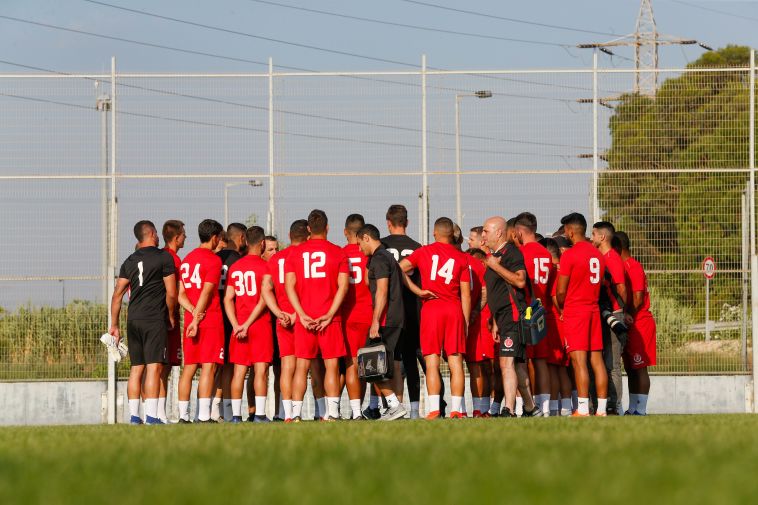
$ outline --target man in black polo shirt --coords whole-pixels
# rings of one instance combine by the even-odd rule
[[[361,250],[369,259],[367,265],[369,285],[373,304],[373,313],[367,345],[381,338],[389,355],[394,359],[393,367],[395,378],[401,373],[400,366],[402,358],[400,340],[402,335],[405,316],[402,273],[393,255],[381,243],[378,229],[374,225],[366,224],[358,231],[357,236]],[[382,415],[381,420],[391,421],[406,416],[406,411],[397,396],[398,391],[393,388],[393,379],[377,383],[389,407]]]
[[[487,302],[493,317],[493,336],[499,343],[499,360],[503,378],[506,406],[503,417],[515,417],[516,391],[520,392],[524,402],[524,417],[542,416],[541,410],[535,406],[530,392],[526,356],[527,337],[519,322],[519,313],[526,307],[524,290],[528,281],[522,254],[510,239],[513,225],[509,226],[503,217],[492,217],[486,221],[483,227],[482,236],[492,253],[486,260],[487,269],[485,275],[487,294]]]
[[[145,400],[146,424],[163,424],[157,413],[162,365],[167,362],[166,350],[168,329],[179,323],[175,319],[175,309],[177,301],[177,286],[173,258],[167,251],[158,249],[158,232],[151,221],[139,221],[134,227],[134,234],[138,242],[137,250],[122,264],[111,302],[111,325],[109,332],[118,342],[120,338],[119,319],[124,294],[130,289],[127,323],[127,330],[131,368],[127,388],[131,424],[142,424],[139,415],[140,392]],[[142,386],[144,374],[144,389]]]

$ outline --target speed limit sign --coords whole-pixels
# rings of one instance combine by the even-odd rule
[[[711,279],[715,276],[716,270],[716,265],[715,260],[711,257],[706,257],[703,261],[702,266],[703,274],[706,279]]]

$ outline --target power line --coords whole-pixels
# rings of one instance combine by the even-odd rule
[[[742,15],[737,14],[708,7],[702,6],[679,0],[667,0],[671,2],[676,3],[690,7],[699,9],[710,12],[716,13],[735,18],[754,21],[758,21],[758,18]]]
[[[412,0],[399,0],[408,3],[415,4],[427,7],[465,14],[493,19],[501,20],[516,23],[568,31],[582,33],[613,36],[620,36],[619,34],[581,29],[577,28],[538,22],[533,21],[502,16],[470,10],[451,7],[422,1]]]
[[[300,11],[353,20],[377,24],[447,34],[484,39],[531,44],[552,46],[566,48],[573,47],[573,45],[537,40],[503,37],[499,36],[453,30],[395,22],[366,17],[356,16],[321,10],[265,0],[249,0],[247,1]]]

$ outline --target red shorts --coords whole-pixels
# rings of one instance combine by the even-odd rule
[[[546,359],[549,364],[560,366],[568,366],[570,361],[567,352],[564,338],[563,321],[558,318],[551,316],[546,317],[548,332],[544,340],[547,341],[548,349],[548,355]]]
[[[175,329],[168,331],[167,338],[167,361],[169,366],[181,366],[182,362],[182,348],[181,344],[182,339],[180,327]]]
[[[284,327],[277,321],[276,326],[276,336],[278,344],[280,357],[282,358],[295,355],[295,326],[293,325],[286,328]],[[295,325],[299,324],[296,319]]]
[[[440,355],[443,350],[448,355],[466,352],[466,341],[465,322],[460,304],[436,300],[432,302],[426,302],[421,309],[420,334],[420,346],[423,356],[434,354]]]
[[[357,357],[358,350],[365,346],[370,329],[371,323],[366,323],[354,321],[346,321],[343,328],[345,340],[346,355],[353,358]]]
[[[183,342],[184,365],[190,364],[213,363],[224,364],[224,330],[223,325],[216,327],[208,327],[199,329],[197,335],[193,338],[184,337]]]
[[[255,363],[271,363],[273,360],[273,339],[270,318],[258,318],[248,329],[246,338],[241,339],[231,336],[229,347],[229,362],[240,365],[250,366]]]
[[[495,354],[494,341],[487,327],[487,319],[482,317],[481,312],[469,323],[469,329],[466,341],[466,361],[471,363],[483,361],[487,359],[494,359]]]
[[[324,359],[342,358],[346,354],[344,338],[342,327],[342,321],[333,321],[321,332],[314,332],[307,329],[299,322],[295,325],[294,338],[295,357],[305,359],[314,359],[320,355]]]
[[[656,365],[656,325],[653,317],[647,316],[634,321],[628,332],[628,340],[623,354],[624,364],[625,368],[634,370],[650,366]]]
[[[594,311],[572,312],[564,312],[564,332],[567,352],[580,351],[601,351],[603,348],[602,332],[599,309]]]

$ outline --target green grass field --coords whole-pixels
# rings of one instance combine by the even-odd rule
[[[0,503],[129,503],[133,504],[168,503],[333,503],[382,504],[551,502],[564,503],[757,503],[758,417],[746,415],[718,416],[651,416],[646,418],[465,420],[337,423],[246,425],[34,427],[0,428]]]

